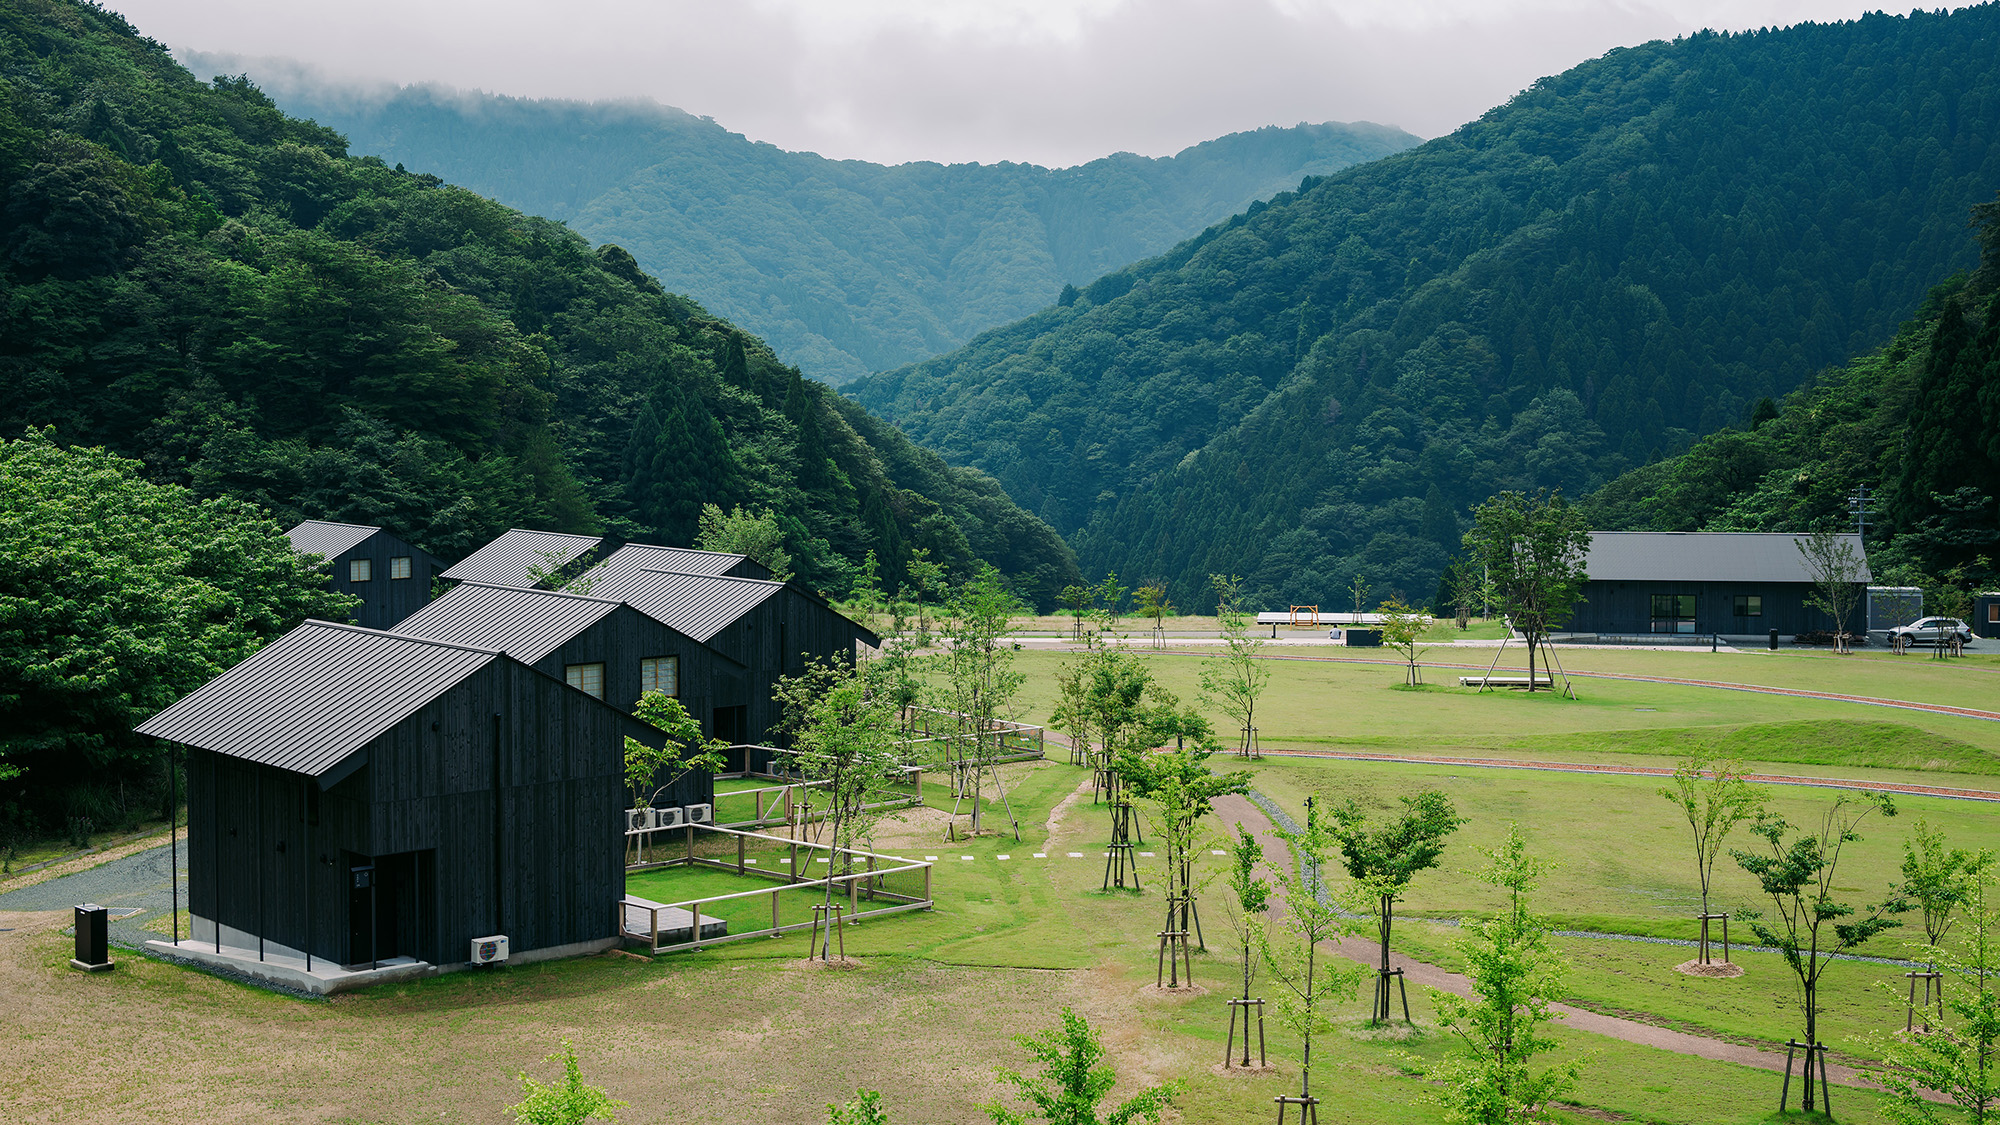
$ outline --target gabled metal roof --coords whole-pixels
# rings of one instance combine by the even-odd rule
[[[529,665],[541,659],[618,609],[622,602],[543,590],[465,582],[392,628],[393,633],[504,653]]]
[[[301,774],[322,777],[372,740],[499,656],[494,652],[311,619],[138,727],[137,732]]]
[[[512,528],[441,574],[442,578],[528,588],[538,584],[529,568],[547,571],[571,562],[597,548],[603,543],[602,537]]]
[[[1592,532],[1592,545],[1584,564],[1592,581],[1643,581],[1805,583],[1813,581],[1797,544],[1807,539],[1803,533],[1684,532]],[[1860,563],[1859,581],[1872,581],[1860,536],[1852,533],[1843,535]]]
[[[578,579],[578,585],[588,584],[588,592],[597,596],[613,596],[620,583],[629,581],[645,570],[664,570],[688,574],[721,576],[730,574],[749,560],[746,555],[629,543],[612,552]]]
[[[285,532],[294,550],[301,554],[318,554],[330,560],[354,548],[382,530],[378,527],[314,520],[307,520]]]
[[[391,632],[503,653],[526,664],[535,663],[628,603],[623,600],[552,591],[465,582],[394,627]],[[706,645],[705,639],[693,637],[663,620],[658,623],[696,643]],[[716,651],[714,657],[738,668],[744,667],[735,659]],[[651,617],[641,608],[632,606],[633,611]]]
[[[647,615],[688,636],[704,643],[785,588],[785,583],[769,580],[688,574],[656,570],[636,570],[618,579],[616,596]]]

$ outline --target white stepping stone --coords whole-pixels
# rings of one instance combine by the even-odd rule
[[[1148,851],[1138,853],[1142,857],[1154,857],[1156,853]]]
[[[932,862],[938,861],[939,857],[935,855],[927,855],[923,858],[927,861]]]
[[[1033,858],[1047,858],[1047,853],[1033,853]]]
[[[1210,849],[1210,855],[1221,856],[1228,854],[1224,849]]]
[[[962,861],[971,861],[976,858],[972,855],[963,855],[960,857]]]
[[[1078,852],[1067,852],[1067,858],[1082,858],[1084,853]]]
[[[996,858],[1002,861],[1010,860],[1012,855],[1006,854],[999,854]]]
[[[759,861],[756,859],[746,859],[745,861],[746,865],[758,865]]]

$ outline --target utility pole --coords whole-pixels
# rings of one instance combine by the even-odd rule
[[[1854,518],[1857,535],[1865,537],[1869,525],[1868,512],[1868,505],[1870,498],[1870,491],[1867,485],[1863,484],[1858,486],[1848,499],[1848,510]]]

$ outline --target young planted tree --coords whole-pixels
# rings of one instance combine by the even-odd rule
[[[1806,599],[1806,605],[1822,610],[1834,619],[1836,652],[1848,653],[1848,621],[1853,617],[1862,596],[1863,561],[1846,535],[1831,527],[1824,526],[1793,542],[1802,558],[1811,588]]]
[[[1228,865],[1224,877],[1229,893],[1225,901],[1226,913],[1241,947],[1242,993],[1237,1005],[1243,1008],[1244,1032],[1242,1066],[1249,1067],[1249,1005],[1254,974],[1253,950],[1257,945],[1270,899],[1271,883],[1255,873],[1263,858],[1263,846],[1249,830],[1238,823],[1235,838],[1228,841]],[[1236,1013],[1232,1012],[1232,1048]]]
[[[520,1125],[582,1125],[589,1121],[614,1121],[616,1109],[627,1107],[629,1103],[612,1099],[603,1089],[584,1083],[572,1044],[565,1038],[560,1052],[549,1056],[550,1060],[562,1060],[564,1074],[553,1083],[543,1084],[521,1071],[517,1076],[522,1088],[523,1099],[508,1108]]]
[[[1107,573],[1105,577],[1092,591],[1094,607],[1092,616],[1105,633],[1114,633],[1121,616],[1121,607],[1128,589],[1119,584],[1118,577],[1115,573]]]
[[[830,924],[814,931],[817,940],[808,956],[831,961],[834,956],[833,910],[835,877],[853,877],[852,848],[870,835],[903,769],[897,708],[889,692],[881,690],[868,665],[862,669],[842,660],[811,663],[800,675],[779,680],[773,695],[782,707],[781,729],[791,737],[793,756],[803,780],[815,784],[823,800],[831,854],[821,911]]]
[[[1427,614],[1406,605],[1401,598],[1392,598],[1380,605],[1378,612],[1384,617],[1381,626],[1384,644],[1403,656],[1406,662],[1406,686],[1416,686],[1422,683],[1419,660],[1424,651],[1421,640],[1432,624],[1432,618]]]
[[[942,644],[936,659],[941,682],[943,709],[956,714],[961,735],[958,741],[962,796],[968,789],[971,802],[970,832],[976,836],[981,833],[984,784],[988,776],[998,788],[997,759],[1003,746],[999,724],[1006,719],[1025,677],[1013,667],[1013,645],[1002,643],[1013,618],[1026,609],[1003,584],[997,570],[987,563],[972,577],[951,592],[942,626]],[[1018,840],[1018,823],[1012,825]]]
[[[1835,878],[1845,845],[1862,839],[1855,828],[1872,812],[1894,817],[1896,808],[1886,793],[1841,793],[1823,813],[1816,831],[1805,834],[1776,814],[1760,814],[1751,830],[1766,846],[1755,852],[1732,850],[1730,854],[1742,868],[1756,878],[1774,907],[1770,917],[1749,910],[1742,914],[1761,943],[1776,948],[1795,975],[1800,993],[1807,1072],[1801,1108],[1809,1112],[1815,1110],[1814,1059],[1825,1051],[1817,1038],[1817,1017],[1823,1009],[1819,1001],[1821,978],[1833,959],[1882,932],[1901,924],[1891,916],[1909,908],[1893,891],[1884,902],[1860,909],[1834,898]],[[1824,1072],[1822,1068],[1820,1093],[1824,1093]]]
[[[1152,619],[1151,638],[1154,647],[1164,647],[1163,617],[1173,614],[1175,608],[1169,599],[1164,582],[1155,582],[1140,587],[1134,592],[1135,610],[1139,616]]]
[[[727,511],[714,504],[703,504],[699,519],[699,529],[695,543],[697,549],[744,555],[768,568],[775,579],[782,581],[790,579],[792,559],[784,547],[784,532],[774,511],[751,512],[741,507]]]
[[[1365,576],[1358,572],[1353,577],[1350,587],[1354,608],[1354,625],[1359,626],[1363,603],[1370,586]]]
[[[1582,1066],[1581,1059],[1533,1070],[1532,1059],[1561,1046],[1543,1027],[1555,1017],[1551,1007],[1563,994],[1564,960],[1549,944],[1549,925],[1530,910],[1529,897],[1548,865],[1528,854],[1526,838],[1517,825],[1512,825],[1501,846],[1486,853],[1493,862],[1477,877],[1507,892],[1507,906],[1495,917],[1468,924],[1459,945],[1473,993],[1470,999],[1431,989],[1440,1025],[1460,1038],[1463,1054],[1430,1070],[1426,1077],[1443,1087],[1437,1096],[1453,1125],[1537,1125],[1548,1120],[1549,1105],[1573,1084]]]
[[[828,1125],[890,1125],[889,1117],[881,1105],[881,1096],[878,1091],[857,1089],[855,1099],[842,1106],[828,1105]]]
[[[1358,802],[1352,799],[1332,811],[1331,830],[1343,856],[1348,873],[1364,891],[1376,917],[1380,946],[1376,988],[1371,1024],[1391,1020],[1391,979],[1390,944],[1394,902],[1401,898],[1416,875],[1437,865],[1448,837],[1465,823],[1446,795],[1433,789],[1400,798],[1404,810],[1400,816],[1371,824]]]
[[[1677,764],[1670,787],[1661,787],[1659,794],[1677,805],[1689,822],[1701,893],[1701,939],[1697,955],[1701,964],[1710,964],[1709,927],[1713,865],[1730,833],[1742,823],[1756,819],[1763,810],[1767,794],[1743,779],[1739,762],[1715,759],[1698,750]]]
[[[635,809],[645,808],[696,769],[713,774],[724,768],[727,743],[704,736],[698,721],[688,714],[679,700],[655,690],[644,693],[634,706],[634,716],[664,732],[663,745],[656,748],[631,737],[624,738],[623,773]]]
[[[1194,711],[1182,711],[1177,718],[1175,734],[1179,747],[1148,754],[1135,753],[1117,763],[1133,794],[1153,804],[1155,829],[1163,846],[1167,877],[1167,914],[1165,932],[1182,934],[1179,951],[1188,962],[1187,973],[1193,974],[1185,939],[1191,932],[1204,950],[1195,903],[1195,855],[1201,834],[1200,821],[1212,812],[1214,798],[1248,791],[1250,776],[1247,770],[1218,775],[1206,764],[1216,748],[1206,723]],[[1167,986],[1180,987],[1179,971],[1174,969]]]
[[[1246,758],[1253,755],[1255,747],[1255,707],[1271,676],[1268,665],[1258,657],[1264,641],[1253,633],[1250,616],[1242,611],[1238,600],[1240,581],[1236,576],[1211,575],[1211,585],[1218,597],[1218,618],[1224,650],[1220,657],[1205,661],[1199,678],[1204,697],[1237,722],[1240,730],[1239,753]]]
[[[1065,587],[1059,595],[1059,601],[1073,621],[1072,638],[1079,641],[1084,639],[1083,624],[1085,619],[1091,615],[1095,605],[1096,590],[1092,587],[1079,584],[1072,584]]]
[[[1995,1051],[2000,1048],[2000,898],[1993,895],[1995,883],[1991,854],[1981,853],[1969,867],[1962,904],[1966,927],[1950,949],[1929,941],[1920,954],[1944,975],[1944,1006],[1954,1016],[1911,1036],[1881,1036],[1876,1041],[1883,1065],[1867,1070],[1865,1075],[1890,1093],[1885,1109],[1900,1125],[1943,1125],[1947,1122],[1983,1125],[2000,1121],[2000,1069]],[[1932,1092],[1946,1096],[1959,1112],[1951,1113],[1925,1095]]]
[[[1939,947],[1955,922],[1958,909],[1966,903],[1978,876],[1978,867],[1991,858],[1981,853],[1947,848],[1942,833],[1920,818],[1905,845],[1901,871],[1903,879],[1896,892],[1920,911],[1927,950]],[[1928,965],[1922,1010],[1926,1011],[1926,1027],[1934,989],[1942,990],[1937,964]],[[1911,977],[1909,1007],[1916,1010],[1915,975]]]
[[[1525,638],[1528,648],[1529,691],[1535,691],[1535,653],[1553,630],[1567,621],[1587,579],[1585,560],[1591,541],[1585,514],[1565,503],[1559,493],[1538,492],[1532,496],[1510,491],[1496,495],[1475,509],[1475,526],[1463,539],[1472,559],[1490,575],[1498,603]]]
[[[1033,1078],[1008,1070],[997,1071],[1000,1081],[1012,1087],[1029,1108],[1024,1113],[995,1103],[986,1107],[993,1125],[1026,1125],[1033,1120],[1052,1125],[1128,1125],[1134,1121],[1156,1122],[1184,1088],[1184,1083],[1175,1080],[1145,1090],[1111,1109],[1103,1106],[1116,1083],[1116,1072],[1104,1062],[1105,1054],[1099,1036],[1083,1017],[1064,1007],[1060,1014],[1061,1026],[1035,1035],[1016,1036],[1016,1041],[1040,1067],[1040,1075]]]
[[[1284,913],[1276,926],[1259,928],[1259,944],[1268,972],[1283,988],[1278,997],[1278,1018],[1302,1040],[1301,1086],[1297,1101],[1308,1106],[1316,1104],[1310,1085],[1314,1035],[1330,1032],[1335,1027],[1328,1011],[1342,1000],[1353,998],[1368,970],[1361,966],[1327,965],[1319,956],[1321,943],[1347,932],[1351,923],[1342,908],[1325,893],[1323,875],[1336,860],[1339,843],[1333,819],[1317,810],[1315,799],[1306,799],[1304,825],[1295,829],[1275,828],[1273,833],[1288,846],[1293,863],[1273,870],[1284,899]]]

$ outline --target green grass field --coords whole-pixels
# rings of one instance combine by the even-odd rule
[[[974,1122],[1000,1093],[993,1069],[1023,1064],[1012,1035],[1050,1025],[1063,1005],[1082,1011],[1101,1029],[1123,1092],[1142,1080],[1187,1079],[1181,1122],[1269,1122],[1274,1094],[1296,1087],[1299,1045],[1273,1021],[1267,1031],[1279,1074],[1248,1078],[1217,1075],[1236,955],[1212,887],[1203,907],[1210,951],[1195,958],[1206,996],[1152,996],[1162,860],[1141,859],[1142,892],[1101,891],[1108,811],[1090,803],[1087,772],[1058,761],[1004,767],[1019,831],[946,841],[951,801],[933,784],[924,807],[896,812],[877,828],[875,850],[935,862],[935,911],[868,920],[845,931],[854,972],[804,970],[804,934],[751,939],[654,959],[615,954],[413,982],[307,1004],[126,953],[115,974],[75,974],[58,915],[0,918],[0,1034],[12,1045],[4,1103],[16,1121],[267,1118],[348,1121],[503,1121],[521,1069],[549,1078],[545,1055],[566,1038],[576,1044],[586,1078],[635,1105],[628,1119],[818,1124],[859,1085],[882,1089],[895,1122]],[[1519,694],[1397,690],[1397,667],[1321,659],[1278,662],[1259,722],[1266,747],[1664,765],[1696,745],[1740,754],[1769,771],[1986,786],[2000,754],[2000,723],[1686,686],[1582,679],[1580,701]],[[1456,928],[1420,920],[1473,917],[1497,902],[1469,873],[1512,821],[1556,862],[1536,903],[1568,929],[1691,937],[1696,891],[1686,827],[1650,778],[1392,762],[1272,757],[1249,765],[1256,790],[1296,814],[1309,794],[1387,808],[1400,793],[1442,787],[1470,821],[1411,891],[1397,948],[1448,969],[1457,964]],[[1579,1005],[1739,1041],[1769,1044],[1798,1031],[1792,979],[1768,954],[1737,953],[1749,973],[1734,980],[1695,980],[1672,971],[1685,947],[1566,936],[1567,993]],[[1564,1121],[1641,1121],[1672,1125],[1759,1125],[1773,1120],[1779,1076],[1562,1028],[1563,1049],[1589,1059]],[[1720,679],[1989,706],[2000,665],[1986,658],[1948,662],[1863,655],[1571,652],[1570,669]],[[1438,1120],[1416,1069],[1456,1048],[1436,1032],[1384,1038],[1361,1027],[1359,1000],[1346,1006],[1341,1030],[1316,1044],[1314,1082],[1328,1120],[1370,1125]],[[1840,893],[1868,902],[1887,890],[1911,822],[1924,815],[1960,847],[2000,847],[2000,820],[1986,804],[1909,796],[1896,819],[1870,819],[1842,863]],[[1902,1021],[1899,968],[1855,962],[1829,970],[1825,1035],[1843,1057],[1868,1057]],[[630,889],[662,903],[751,889],[729,916],[733,927],[768,926],[771,882],[719,870],[635,873]],[[1024,718],[1045,717],[1059,653],[1022,652]],[[1201,658],[1157,654],[1146,659],[1168,687],[1193,698]],[[1755,905],[1754,888],[1726,857],[1718,866],[1716,906]],[[1823,788],[1775,788],[1774,808],[1800,819],[1833,798]],[[1877,1094],[1835,1090],[1841,1121],[1886,1122]],[[1897,956],[1903,935],[1892,932],[1870,951]],[[1428,997],[1412,991],[1420,1030],[1431,1017]],[[1004,807],[988,803],[988,828],[1004,826]]]

